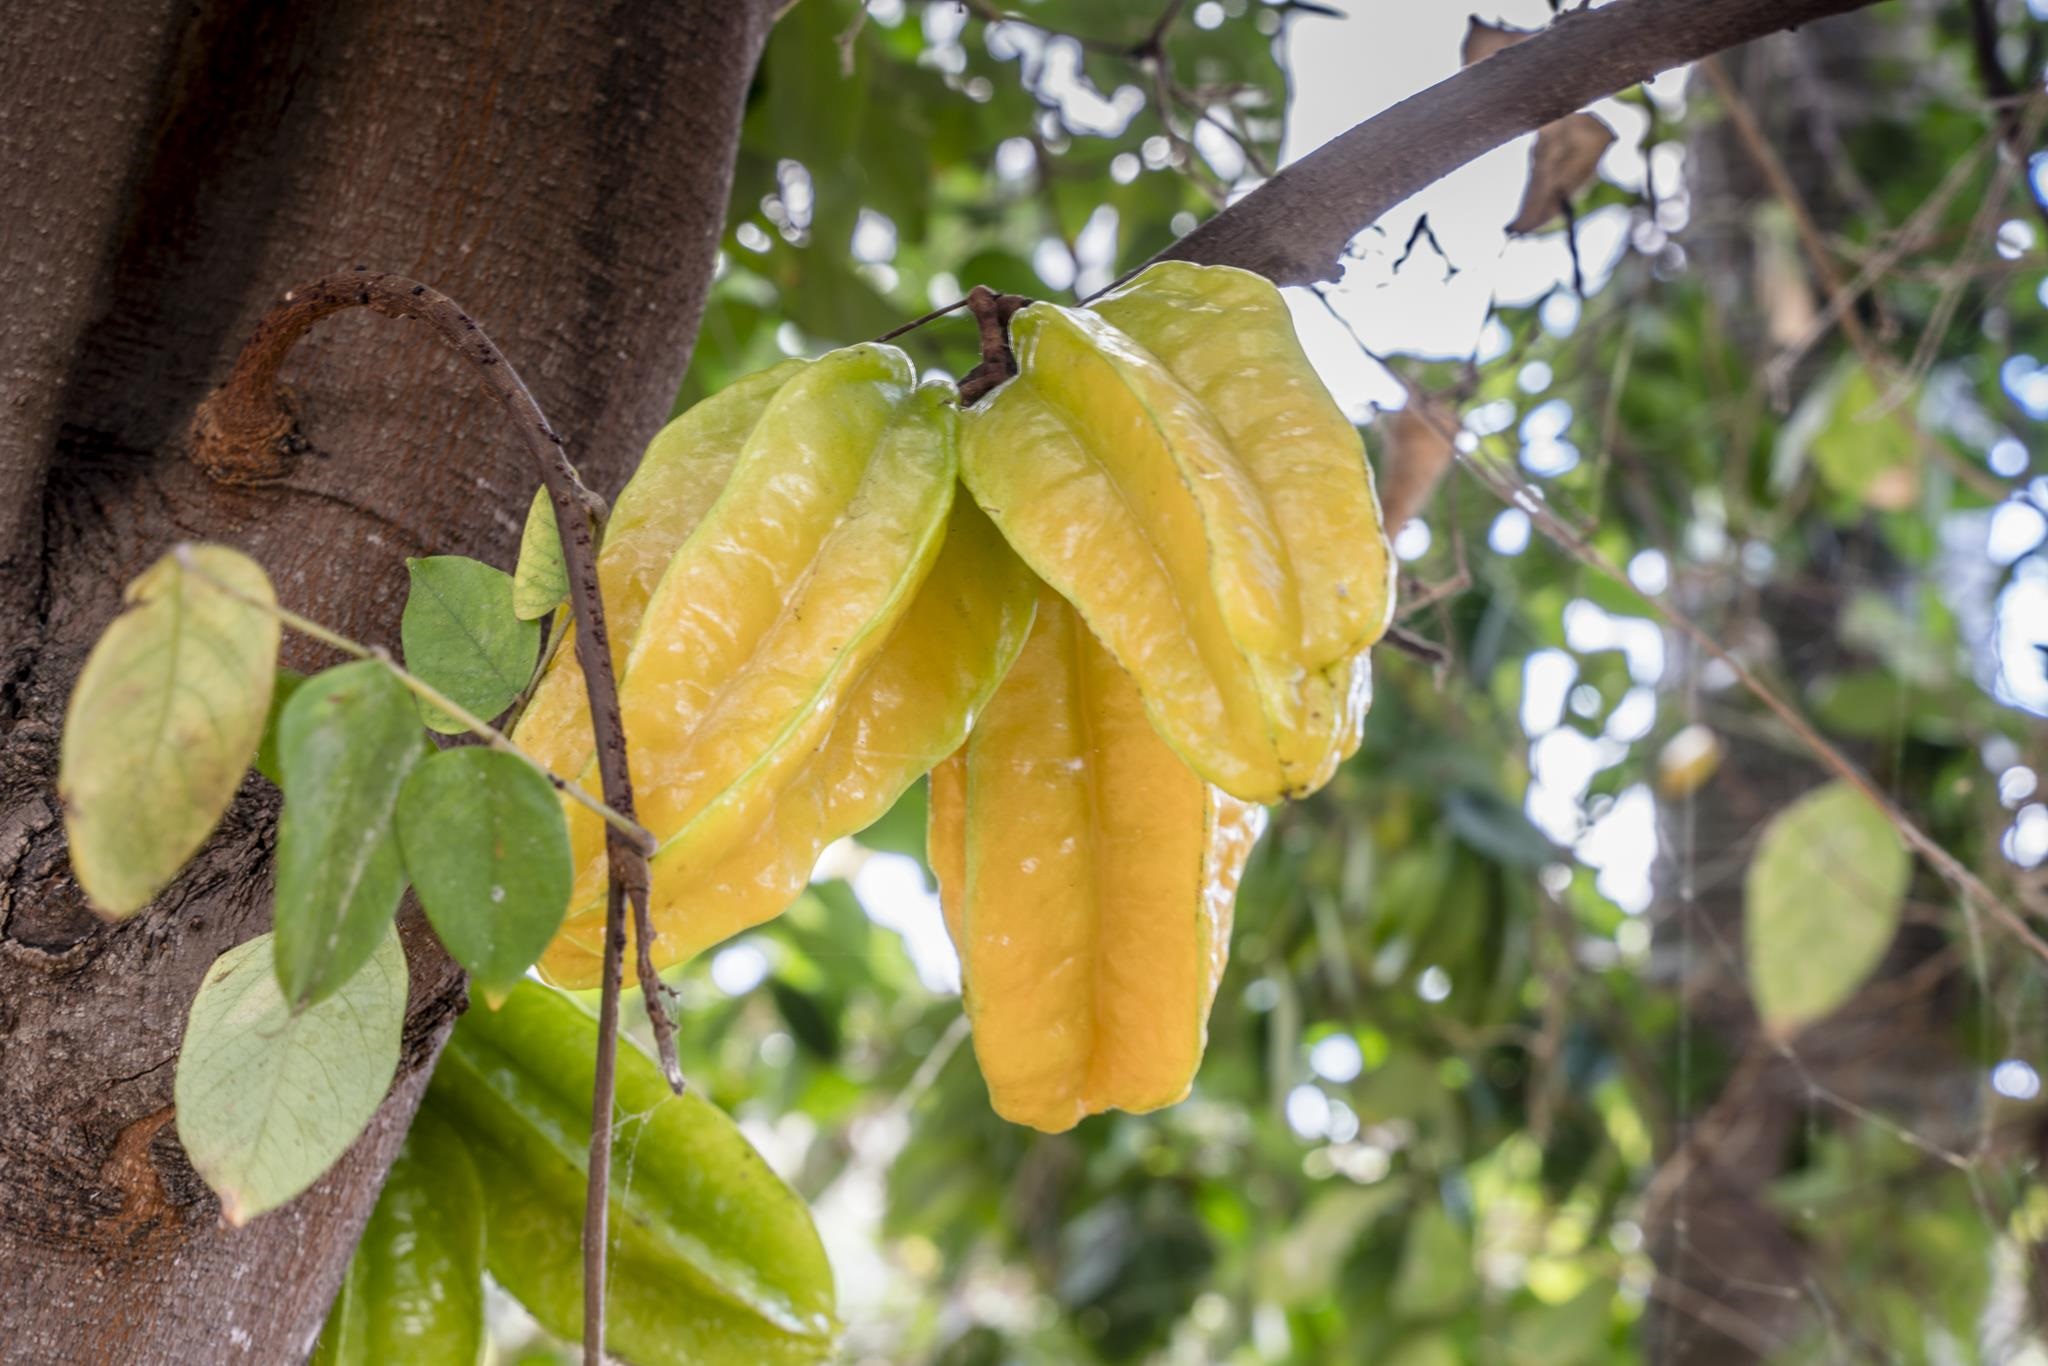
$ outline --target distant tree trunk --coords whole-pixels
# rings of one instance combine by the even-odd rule
[[[1845,1119],[1816,1100],[1814,1088],[1889,1116],[1936,1141],[1966,1148],[1975,1117],[1976,1077],[1955,1045],[1951,979],[1925,970],[1946,937],[1931,925],[1909,925],[1858,998],[1799,1033],[1792,1062],[1758,1031],[1743,955],[1743,873],[1766,821],[1831,776],[1794,743],[1750,722],[1760,714],[1746,693],[1714,679],[1714,661],[1672,634],[1665,706],[1681,720],[1700,719],[1727,747],[1717,776],[1693,798],[1661,807],[1657,956],[1692,1025],[1674,1089],[1684,1122],[1647,1195],[1644,1225],[1659,1279],[1644,1321],[1649,1358],[1661,1366],[1742,1366],[1781,1359],[1820,1323],[1821,1304],[1802,1237],[1771,1191],[1802,1159],[1800,1141]],[[1899,91],[1869,74],[1885,56],[1924,51],[1932,38],[1896,20],[1856,13],[1753,44],[1720,58],[1824,231],[1869,208],[1870,197],[1841,143],[1874,115],[1898,116]],[[1895,587],[1903,569],[1878,538],[1850,530],[1813,550],[1814,566],[1801,578],[1748,589],[1734,568],[1675,574],[1675,603],[1803,706],[1813,681],[1854,663],[1836,632],[1841,610],[1857,591]],[[1770,336],[1772,250],[1822,303],[1826,295],[1788,239],[1760,249],[1751,211],[1772,196],[1750,153],[1725,122],[1707,124],[1691,141],[1695,204],[1711,206],[1684,239],[1717,323],[1760,371],[1784,339]],[[1807,383],[1835,361],[1832,343],[1814,348],[1798,383]],[[1909,809],[1921,794],[1898,788],[1899,775],[1877,767],[1879,778]],[[1889,756],[1851,745],[1848,753],[1869,772]],[[1882,108],[1866,92],[1887,88]],[[1687,1095],[1690,1074],[1706,1088]]]
[[[267,927],[276,802],[267,785],[252,780],[206,852],[148,911],[118,926],[94,918],[69,874],[53,780],[62,710],[86,650],[117,609],[122,585],[178,539],[222,540],[267,567],[286,605],[365,640],[394,641],[410,555],[456,551],[508,564],[536,472],[476,382],[415,329],[364,314],[322,324],[287,367],[309,445],[273,483],[215,484],[186,458],[185,426],[257,318],[289,285],[357,264],[431,281],[475,312],[527,377],[589,483],[614,492],[666,411],[689,356],[722,226],[744,97],[776,6],[768,0],[470,4],[458,0],[50,0],[12,7],[0,45],[0,793],[0,1358],[10,1363],[296,1361],[307,1352],[463,992],[460,977],[410,916],[413,993],[400,1079],[366,1136],[305,1198],[232,1231],[178,1146],[171,1082],[186,1009],[214,956]],[[304,670],[328,663],[321,651],[291,640],[285,662]]]

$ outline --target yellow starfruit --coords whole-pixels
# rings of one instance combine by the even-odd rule
[[[1186,1096],[1205,1045],[1207,1015],[1224,967],[1236,886],[1265,814],[1204,782],[1155,734],[1134,684],[1062,597],[1046,589],[1027,645],[961,749],[933,771],[928,845],[949,930],[959,953],[975,1051],[998,1114],[1051,1133],[1110,1108],[1144,1112]]]

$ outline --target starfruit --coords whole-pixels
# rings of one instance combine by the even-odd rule
[[[947,924],[959,954],[974,1047],[996,1111],[1011,1121],[1054,1133],[1107,1108],[1144,1112],[1186,1096],[1205,1046],[1207,1015],[1225,964],[1235,889],[1265,813],[1201,781],[1153,731],[1134,683],[1061,596],[1045,589],[1028,643],[961,749],[932,773],[928,846]]]
[[[756,826],[705,873],[694,879],[658,873],[652,901],[658,967],[684,961],[711,945],[780,914],[804,890],[823,847],[878,820],[916,780],[957,748],[1021,648],[1032,621],[1037,583],[970,499],[955,500],[940,557],[885,645],[850,688],[826,741],[797,771]],[[570,923],[544,954],[539,967],[549,981],[579,990],[600,984],[604,927],[600,920],[584,916]]]
[[[362,1235],[308,1366],[460,1366],[480,1360],[484,1347],[484,1194],[475,1166],[460,1135],[438,1115],[421,1113],[408,1132]]]
[[[1032,568],[1066,597],[1136,683],[1153,726],[1197,773],[1240,799],[1266,802],[1313,791],[1355,747],[1371,688],[1363,651],[1385,630],[1391,598],[1391,567],[1360,439],[1307,364],[1278,291],[1242,270],[1171,263],[1151,269],[1089,311],[1036,303],[1015,315],[1010,336],[1021,370],[963,421],[962,474],[973,494]]]
[[[659,842],[651,864],[654,897],[667,923],[683,910],[682,898],[756,827],[829,732],[844,697],[907,610],[940,550],[957,475],[957,411],[950,386],[913,387],[909,359],[893,347],[865,345],[837,351],[799,371],[776,391],[747,436],[719,497],[675,552],[647,605],[624,666],[620,697],[640,821]],[[586,808],[564,801],[577,876],[564,933],[588,936],[604,918],[604,826]]]
[[[649,1057],[628,1043],[619,1049],[616,1077],[618,1115],[611,1169],[606,1318],[609,1351],[632,1366],[779,1366],[828,1360],[838,1334],[831,1269],[804,1204],[761,1160],[728,1116],[694,1093],[673,1095]],[[459,1022],[433,1075],[424,1108],[460,1133],[479,1171],[486,1214],[486,1263],[492,1276],[550,1331],[571,1340],[579,1335],[583,1309],[580,1242],[598,1025],[575,1001],[530,981],[518,984],[498,1011],[472,1010]]]
[[[793,359],[740,381],[695,405],[664,427],[649,445],[634,475],[613,503],[596,565],[615,675],[621,668],[665,568],[727,484],[742,448],[776,393],[807,364]],[[562,642],[519,720],[514,740],[550,770],[567,776],[582,773],[592,760],[593,740],[582,668],[574,652],[574,621],[566,625],[573,638]]]

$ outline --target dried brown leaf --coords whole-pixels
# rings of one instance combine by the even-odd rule
[[[1461,65],[1469,66],[1534,35],[1537,30],[1525,30],[1502,24],[1489,23],[1472,14],[1461,48]]]
[[[1616,140],[1613,131],[1598,117],[1580,111],[1539,129],[1531,154],[1530,174],[1517,215],[1506,227],[1510,235],[1536,232],[1559,216],[1571,199],[1593,181],[1602,154]]]
[[[1378,489],[1386,532],[1391,536],[1426,506],[1454,457],[1453,438],[1461,422],[1449,399],[1412,390],[1408,404],[1383,419],[1385,438]]]

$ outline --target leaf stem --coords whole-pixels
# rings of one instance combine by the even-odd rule
[[[635,821],[625,817],[575,783],[557,775],[499,731],[396,662],[385,648],[363,644],[282,606],[251,596],[197,565],[190,543],[179,543],[172,552],[184,572],[234,600],[270,613],[287,627],[356,658],[378,662],[415,696],[453,717],[489,747],[518,758],[565,795],[592,811],[608,824],[633,839],[651,839],[651,835]]]

